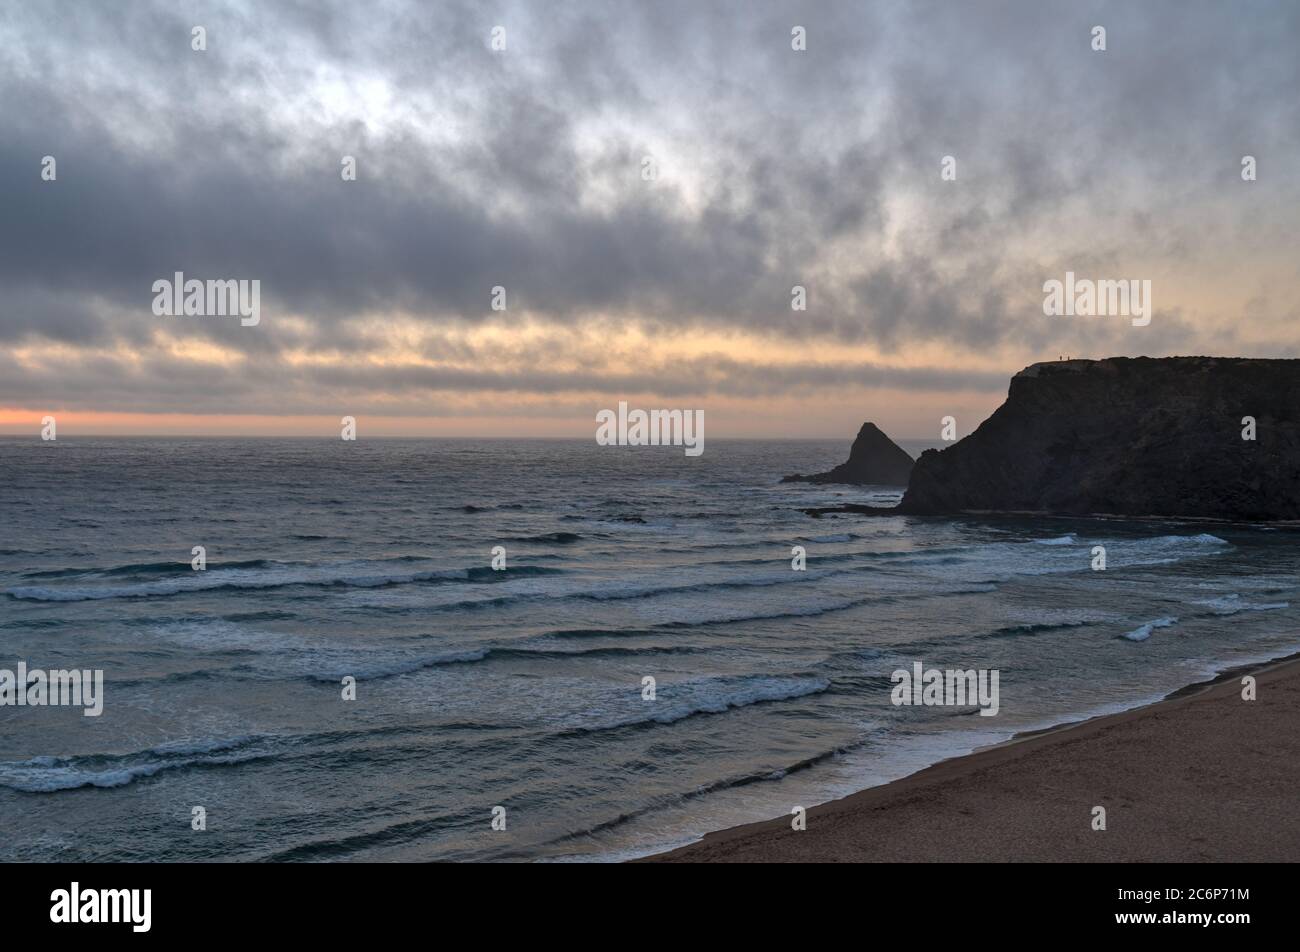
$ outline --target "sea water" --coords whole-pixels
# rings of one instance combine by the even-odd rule
[[[1300,649],[1300,533],[1278,527],[1054,518],[807,517],[801,507],[897,501],[899,489],[778,483],[782,474],[825,470],[847,457],[847,441],[711,441],[698,458],[673,447],[597,446],[594,441],[105,439],[63,437],[0,440],[0,668],[103,670],[103,715],[91,718],[75,707],[0,707],[0,860],[271,860],[618,859],[681,844],[715,828],[786,814],[1029,729],[1135,706],[1226,667]],[[890,673],[916,665],[999,672],[998,715],[978,717],[978,708],[892,705]],[[806,548],[807,570],[792,570],[793,546]],[[191,569],[193,547],[204,546],[206,570]],[[1106,570],[1092,570],[1096,545],[1107,548]],[[505,547],[505,571],[492,569],[493,547]]]

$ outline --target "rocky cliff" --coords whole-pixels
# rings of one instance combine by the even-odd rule
[[[943,451],[927,450],[915,464],[905,497],[895,513],[944,514],[966,511],[1040,511],[1075,514],[1109,514],[1261,520],[1300,519],[1300,360],[1179,357],[1063,361],[1035,364],[1012,377],[1006,402],[973,433]],[[1244,417],[1255,418],[1254,440],[1243,439]]]
[[[813,475],[793,475],[784,477],[781,482],[835,483],[902,486],[907,485],[914,462],[910,455],[899,447],[871,422],[866,422],[862,426],[850,449],[849,460],[827,472]]]

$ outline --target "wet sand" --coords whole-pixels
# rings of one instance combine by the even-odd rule
[[[906,778],[807,810],[807,830],[792,831],[790,816],[720,831],[690,845],[641,860],[652,862],[923,862],[968,861],[1105,862],[1300,861],[1300,654],[1286,659],[1223,674],[1212,682],[1190,686],[1155,704],[1030,735],[935,765]],[[1244,674],[1257,678],[1257,700],[1242,700]],[[1106,809],[1106,830],[1093,830],[1093,807]]]

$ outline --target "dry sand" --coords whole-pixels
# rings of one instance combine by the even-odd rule
[[[806,831],[793,831],[789,816],[712,833],[697,843],[643,860],[653,862],[823,862],[1050,861],[1065,862],[1300,861],[1300,655],[1249,670],[1240,670],[1183,690],[1156,704],[1023,737],[933,766],[908,777],[808,810]],[[1248,672],[1257,678],[1257,700],[1243,701],[1241,677]],[[1106,808],[1106,831],[1092,830],[1093,807]]]

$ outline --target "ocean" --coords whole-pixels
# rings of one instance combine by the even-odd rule
[[[600,447],[591,440],[60,439],[0,438],[0,668],[103,669],[103,715],[68,707],[0,706],[0,860],[157,861],[617,860],[680,845],[714,829],[787,814],[1027,731],[1141,704],[1227,668],[1300,650],[1300,535],[1296,530],[1193,522],[1042,518],[806,517],[799,508],[897,500],[898,490],[778,483],[784,473],[822,471],[847,458],[848,441],[709,441],[702,457],[687,458],[680,447]],[[893,705],[891,672],[914,665],[998,671],[1000,709]],[[792,546],[806,549],[806,571],[792,570]],[[194,546],[206,548],[206,570],[191,569]],[[1106,570],[1093,570],[1094,546],[1106,547]],[[507,567],[491,567],[499,545]]]

